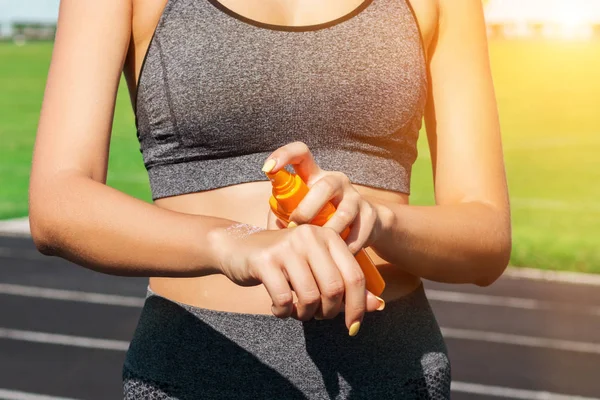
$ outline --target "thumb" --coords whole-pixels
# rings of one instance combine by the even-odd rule
[[[267,217],[267,225],[266,229],[271,230],[276,230],[285,229],[287,226],[287,224],[279,218],[273,213],[272,209],[269,208],[268,214]]]
[[[385,301],[381,298],[377,296],[375,296],[372,292],[368,291],[366,291],[367,295],[366,309],[368,312],[375,311],[380,311],[384,309],[385,305]]]

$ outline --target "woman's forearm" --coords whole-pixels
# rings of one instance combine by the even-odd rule
[[[211,231],[226,228],[237,222],[220,218],[179,213],[161,208],[134,198],[91,179],[77,174],[64,174],[59,177],[53,177],[52,182],[34,182],[31,189],[30,204],[30,220],[32,236],[39,250],[46,255],[56,255],[88,268],[108,274],[131,276],[151,276],[190,277],[219,273],[216,250],[209,242]]]
[[[509,261],[511,246],[510,218],[507,212],[500,211],[491,206],[475,202],[450,205],[422,206],[407,205],[373,200],[379,209],[383,224],[381,233],[371,247],[380,257],[410,273],[430,280],[451,283],[472,283],[483,286],[493,283],[503,272]]]

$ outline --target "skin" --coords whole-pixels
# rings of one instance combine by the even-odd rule
[[[436,206],[409,206],[408,195],[350,183],[342,172],[321,170],[304,144],[296,141],[277,150],[268,158],[277,158],[276,170],[288,163],[298,164],[311,192],[291,217],[300,226],[288,229],[269,211],[270,181],[252,182],[157,200],[153,205],[142,202],[105,185],[112,117],[120,73],[125,73],[133,100],[142,61],[166,0],[107,0],[101,1],[61,0],[57,35],[37,133],[30,187],[30,223],[34,242],[43,254],[59,256],[96,271],[123,276],[149,276],[152,290],[170,299],[200,307],[233,312],[268,314],[305,320],[315,317],[330,318],[345,310],[346,325],[354,335],[364,314],[381,308],[381,301],[364,290],[364,277],[352,255],[364,246],[386,280],[385,302],[401,297],[417,288],[422,277],[436,281],[488,285],[497,280],[507,265],[511,247],[510,217],[496,102],[491,78],[481,2],[477,0],[411,0],[427,52],[430,85],[425,118],[434,172]],[[237,13],[262,22],[283,25],[308,25],[326,22],[353,11],[362,1],[328,1],[222,0],[223,4]],[[324,227],[304,225],[330,199],[339,207],[335,218]],[[353,231],[345,242],[337,235],[349,224]]]

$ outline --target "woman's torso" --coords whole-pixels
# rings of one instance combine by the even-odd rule
[[[150,278],[151,289],[163,296],[179,302],[205,308],[228,311],[263,314],[271,314],[271,300],[262,285],[251,287],[241,287],[234,284],[221,274],[194,278]],[[271,185],[269,181],[259,181],[239,184],[193,193],[162,198],[155,201],[157,206],[185,213],[216,216],[246,223],[266,228]],[[298,2],[293,10],[291,5],[276,1],[254,0],[223,0],[219,3],[245,17],[268,24],[301,26],[325,23],[347,14],[359,6],[365,0],[338,0],[324,3],[314,0]],[[125,73],[132,98],[136,98],[136,88],[145,55],[167,0],[133,0],[132,41],[125,67]],[[401,297],[414,290],[421,283],[418,277],[405,273],[376,255],[371,249],[367,248],[367,252],[378,266],[386,282],[386,289],[382,297],[387,301]],[[437,8],[434,0],[411,0],[411,4],[418,22],[424,45],[427,48],[433,37],[437,24]],[[408,204],[408,195],[401,193],[355,184],[355,188],[362,194],[393,202]]]

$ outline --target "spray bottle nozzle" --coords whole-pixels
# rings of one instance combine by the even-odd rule
[[[294,184],[294,175],[284,169],[282,169],[274,173],[267,172],[266,174],[269,179],[272,183],[274,189],[280,191],[286,190],[287,189]]]

